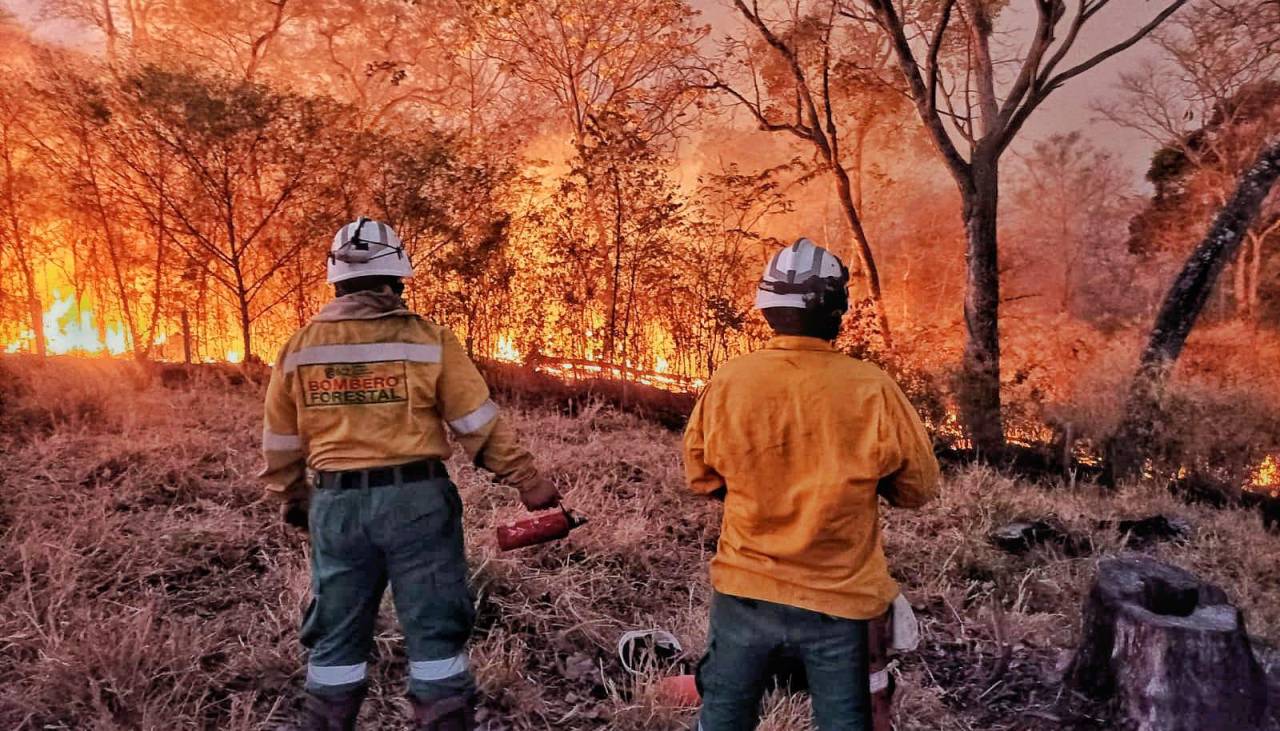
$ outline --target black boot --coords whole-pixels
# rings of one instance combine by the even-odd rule
[[[413,731],[472,731],[476,730],[475,696],[470,694],[449,696],[430,702],[424,701],[411,694],[409,698],[413,708],[414,718]]]
[[[362,686],[354,690],[339,694],[323,695],[308,692],[304,701],[302,731],[354,731],[358,714],[362,703],[367,693],[367,687]]]

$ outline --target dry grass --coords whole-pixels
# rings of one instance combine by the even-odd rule
[[[306,540],[278,525],[255,480],[260,394],[256,386],[214,376],[167,387],[149,371],[116,362],[56,361],[38,368],[28,361],[0,358],[0,379],[17,386],[0,396],[0,476],[4,490],[0,526],[0,727],[23,729],[266,729],[287,727],[297,708],[304,658],[295,634],[307,587]],[[615,639],[626,629],[661,626],[677,634],[694,660],[703,648],[709,590],[705,573],[718,529],[718,508],[682,492],[676,434],[597,405],[567,416],[544,409],[516,413],[519,426],[574,508],[594,519],[566,542],[510,555],[497,552],[492,526],[520,513],[514,497],[459,460],[453,468],[464,495],[472,576],[481,607],[473,654],[490,729],[687,729],[693,714],[657,704],[646,681],[629,678],[614,656]],[[898,729],[1027,729],[1095,726],[1096,711],[1064,699],[1056,676],[1077,631],[1079,606],[1097,560],[1120,549],[1121,536],[1094,528],[1094,519],[1160,513],[1185,517],[1196,527],[1190,543],[1156,545],[1150,552],[1221,583],[1246,612],[1252,633],[1280,643],[1280,537],[1264,532],[1256,513],[1184,506],[1159,489],[1137,486],[1115,495],[1031,487],[976,467],[948,476],[942,500],[918,513],[891,512],[886,519],[889,560],[923,619],[924,645],[904,663]],[[367,728],[403,729],[403,652],[388,604],[379,630],[373,694],[363,717]],[[1091,542],[1084,555],[1069,557],[1049,546],[1015,557],[993,548],[984,537],[993,527],[1021,516],[1052,517]],[[774,695],[764,729],[779,731],[806,729],[804,699]]]

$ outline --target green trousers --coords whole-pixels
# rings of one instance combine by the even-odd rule
[[[461,516],[462,506],[456,487],[447,478],[351,490],[319,489],[313,493],[309,516],[312,553],[312,598],[303,621],[301,640],[310,650],[306,690],[322,695],[345,693],[364,684],[381,597],[390,583],[396,612],[404,633],[409,661],[409,691],[426,702],[475,692],[465,649],[474,621],[474,605],[468,589]]]

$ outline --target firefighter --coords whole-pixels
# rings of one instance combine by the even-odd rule
[[[550,508],[559,502],[558,489],[536,471],[533,458],[518,442],[512,428],[489,397],[486,383],[452,332],[409,311],[401,298],[405,280],[414,274],[407,254],[397,235],[386,224],[362,218],[337,232],[328,257],[327,276],[337,296],[287,341],[274,365],[266,397],[263,446],[268,493],[282,500],[283,520],[310,533],[312,597],[302,623],[301,640],[309,649],[303,729],[325,731],[352,729],[367,690],[367,666],[380,600],[389,583],[405,638],[409,663],[409,692],[416,730],[464,731],[475,727],[475,688],[465,648],[475,614],[467,580],[459,495],[442,461],[450,455],[446,426],[478,464],[515,489],[528,510]],[[307,467],[314,471],[314,487],[306,479]]]
[[[842,354],[832,347],[848,307],[848,271],[837,257],[804,237],[772,257],[758,286],[756,304],[776,335],[762,350],[731,360],[714,374],[693,410],[684,438],[685,472],[692,491],[724,501],[722,530],[710,570],[713,589],[708,647],[696,677],[703,700],[699,721],[700,731],[738,731],[757,727],[760,700],[779,657],[794,658],[803,664],[819,731],[848,731],[870,729],[868,624],[884,615],[900,592],[888,573],[879,528],[878,495],[897,507],[919,507],[937,495],[938,468],[930,441],[917,414],[895,382],[877,367]]]

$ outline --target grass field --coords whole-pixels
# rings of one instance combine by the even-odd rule
[[[168,386],[155,372],[114,361],[0,359],[0,485],[0,729],[288,729],[298,707],[305,659],[295,634],[308,586],[306,539],[279,524],[253,476],[258,466],[261,387],[230,372],[210,371]],[[484,697],[481,717],[490,729],[677,729],[689,727],[693,714],[656,703],[648,677],[630,678],[615,656],[616,639],[626,629],[664,627],[683,640],[690,668],[704,647],[709,588],[705,572],[718,532],[718,507],[683,492],[676,433],[604,407],[588,406],[569,416],[551,408],[516,412],[517,425],[572,507],[593,519],[567,541],[513,554],[498,553],[492,527],[521,513],[514,495],[457,458],[451,466],[464,495],[472,584],[479,601],[479,624],[471,652]],[[1265,532],[1256,513],[1181,505],[1159,487],[1137,485],[1105,496],[1092,487],[1031,486],[974,466],[947,475],[941,500],[916,513],[889,511],[885,516],[889,562],[923,621],[923,647],[904,660],[897,709],[898,729],[1009,729],[1106,728],[1104,712],[1072,700],[1057,680],[1078,628],[1080,606],[1097,561],[1122,549],[1119,533],[1096,529],[1094,520],[1162,513],[1186,518],[1195,528],[1190,542],[1157,544],[1146,551],[1220,583],[1245,611],[1251,632],[1265,645],[1280,643],[1280,536]],[[379,630],[371,698],[362,717],[367,728],[402,729],[405,659],[388,602]],[[1074,558],[1049,545],[1015,557],[992,547],[986,536],[994,527],[1023,516],[1052,517],[1087,541]],[[774,696],[764,729],[807,729],[804,699]]]

